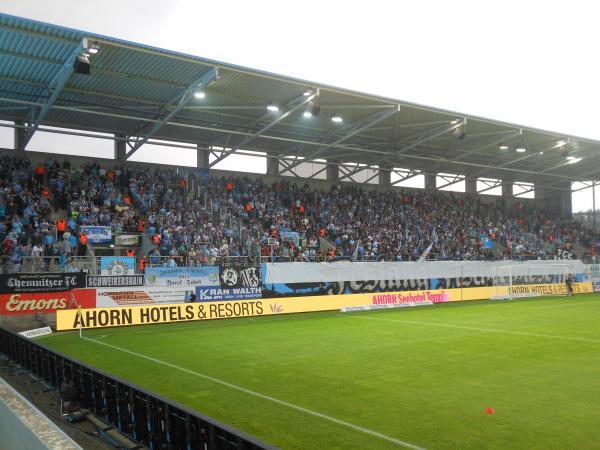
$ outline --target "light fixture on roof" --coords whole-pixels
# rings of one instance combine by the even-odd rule
[[[522,153],[526,152],[526,148],[520,147],[515,150],[518,153]]]
[[[569,143],[569,140],[558,140],[555,147],[557,148],[562,147]]]
[[[339,114],[335,113],[331,115],[331,121],[336,122],[334,123],[339,123],[343,122],[343,120],[341,116]]]
[[[539,155],[543,155],[544,153],[545,152],[541,151],[540,150]]]
[[[500,145],[499,148],[501,150],[507,150],[509,147],[506,145]]]
[[[205,92],[200,90],[198,90],[194,92],[194,97],[198,99],[204,99],[206,96]]]
[[[570,155],[566,157],[566,159],[571,161],[577,158],[575,157]]]
[[[317,103],[313,101],[307,103],[307,105],[303,114],[303,117],[307,118],[314,117],[318,116],[320,112],[320,105]]]
[[[452,121],[451,124],[454,125],[459,123],[460,121],[460,119],[456,119]]]
[[[312,93],[313,95],[313,90],[311,89],[306,89],[303,94],[303,96],[307,97],[311,95]]]
[[[568,157],[569,160],[568,160],[567,164],[575,164],[581,161],[582,159],[583,158],[573,157]]]
[[[272,102],[269,102],[268,106],[267,104],[267,109],[272,112],[278,112],[279,110],[279,106],[276,104]]]
[[[87,48],[86,50],[90,55],[94,55],[98,53],[99,52],[99,48],[98,47],[94,45],[94,46]]]
[[[466,132],[464,126],[461,126],[454,129],[453,133],[453,137],[459,140],[464,140],[466,136]]]

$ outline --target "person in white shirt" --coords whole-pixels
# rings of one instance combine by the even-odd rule
[[[32,247],[32,249],[31,254],[33,262],[33,266],[35,271],[40,271],[41,269],[41,259],[43,252],[42,247],[36,244]]]

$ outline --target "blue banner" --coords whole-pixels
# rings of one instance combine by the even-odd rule
[[[104,244],[112,242],[112,238],[111,227],[101,226],[81,226],[81,231],[85,232],[88,238],[88,241],[93,244]]]
[[[482,238],[482,244],[483,248],[490,249],[494,249],[494,241],[491,239],[487,237],[483,237],[485,238]]]
[[[135,275],[135,257],[107,256],[102,256],[101,259],[101,274],[104,275],[116,276],[127,275]]]
[[[200,267],[150,267],[145,269],[145,284],[148,286],[173,286],[188,287],[193,286],[208,287],[219,286],[219,266],[202,266]]]
[[[262,298],[262,287],[249,287],[227,288],[222,288],[218,286],[208,287],[201,287],[197,286],[196,291],[197,301],[204,302],[230,300],[246,300]]]

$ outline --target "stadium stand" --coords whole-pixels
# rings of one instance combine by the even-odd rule
[[[214,264],[222,257],[248,258],[254,262],[265,256],[274,261],[323,261],[342,257],[355,260],[415,261],[427,252],[427,259],[448,260],[555,259],[558,250],[572,250],[577,244],[588,248],[597,236],[577,222],[562,220],[539,209],[533,202],[515,201],[509,208],[501,197],[485,203],[479,196],[412,190],[367,190],[349,183],[335,183],[328,190],[292,183],[284,179],[271,184],[259,177],[181,175],[176,168],[147,168],[143,166],[109,167],[94,162],[72,167],[69,160],[59,161],[49,158],[35,167],[27,158],[3,158],[0,162],[1,180],[0,207],[2,250],[6,271],[19,271],[24,257],[30,257],[33,268],[40,269],[42,256],[56,258],[60,271],[72,270],[69,261],[78,248],[77,233],[81,225],[110,226],[115,233],[144,232],[156,248],[148,254],[148,264],[204,265]],[[186,188],[190,179],[198,187],[193,191]]]

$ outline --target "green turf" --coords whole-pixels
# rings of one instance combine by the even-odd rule
[[[112,345],[233,384],[420,447],[431,449],[567,449],[600,448],[600,296],[589,294],[570,300],[563,298],[541,298],[503,302],[476,302],[360,313],[320,313],[85,331],[84,335],[97,341],[80,340],[76,333],[56,334],[39,340],[44,344],[193,408],[281,448],[310,449],[354,449],[399,448],[396,444],[183,371],[102,345]],[[492,416],[483,412],[488,405],[496,410]]]

